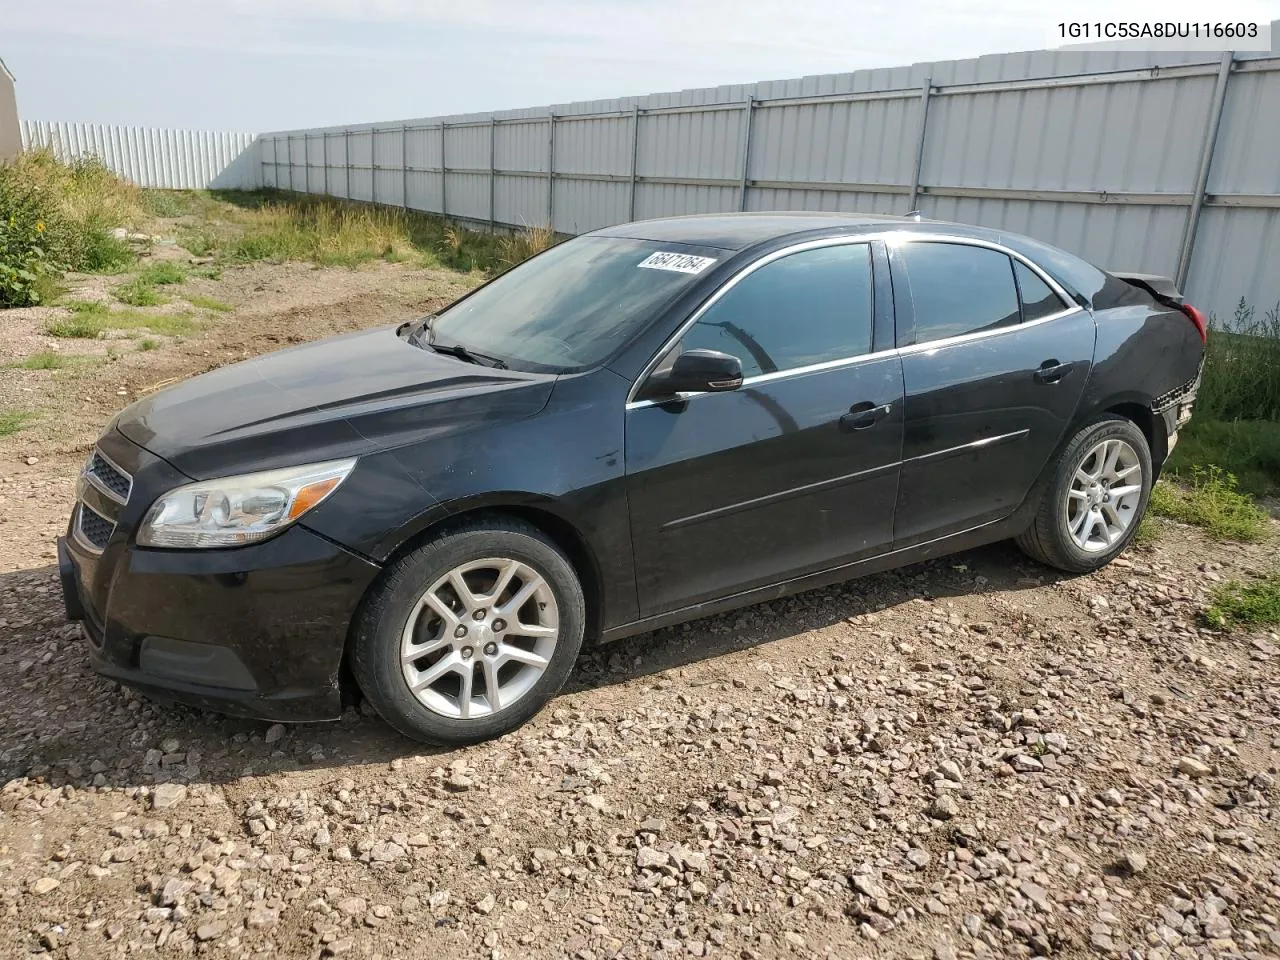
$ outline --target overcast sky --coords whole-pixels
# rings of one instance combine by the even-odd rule
[[[0,0],[0,54],[16,77],[20,114],[31,119],[260,131],[531,106],[1043,48],[1049,28],[1069,10],[1072,19],[1196,19],[1238,17],[1264,22],[1280,16],[1280,0],[1223,0],[1211,5],[1180,0],[969,0],[354,0]]]

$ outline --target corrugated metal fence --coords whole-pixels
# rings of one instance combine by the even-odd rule
[[[546,225],[573,234],[633,219],[702,212],[791,209],[905,213],[918,207],[926,217],[970,222],[1027,234],[1064,247],[1104,266],[1179,276],[1194,301],[1226,317],[1242,295],[1263,310],[1280,300],[1280,57],[1264,54],[1085,52],[1043,51],[523,110],[280,132],[260,138],[264,185],[412,208],[492,225]]]
[[[254,188],[262,185],[257,143],[254,134],[214,131],[193,131],[89,124],[24,121],[22,125],[23,146],[27,149],[50,146],[59,158],[66,160],[87,155],[98,156],[112,171],[141,186],[180,189],[231,188]]]

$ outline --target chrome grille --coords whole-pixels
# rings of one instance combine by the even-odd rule
[[[127,502],[131,489],[131,477],[96,449],[85,468],[85,478],[107,496],[122,504]]]
[[[99,514],[83,502],[79,506],[76,527],[77,536],[86,547],[100,553],[106,546],[115,527],[113,522]]]

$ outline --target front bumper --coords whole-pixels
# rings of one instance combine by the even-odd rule
[[[68,618],[83,621],[91,664],[97,672],[154,696],[229,714],[284,721],[335,719],[340,713],[339,673],[349,625],[362,596],[379,572],[379,566],[296,524],[271,540],[241,548],[208,550],[158,550],[137,548],[132,541],[138,519],[163,486],[175,485],[172,468],[115,434],[111,456],[133,474],[134,486],[107,545],[98,551],[75,534],[76,517],[58,544],[59,571]],[[94,500],[101,513],[111,506]]]

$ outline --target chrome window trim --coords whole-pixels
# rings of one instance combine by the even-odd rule
[[[680,393],[668,399],[636,401],[634,396],[665,355],[694,323],[729,290],[750,273],[776,260],[791,254],[824,247],[881,241],[893,246],[909,242],[941,242],[980,247],[1003,253],[1026,266],[1036,275],[1067,305],[1060,311],[1031,321],[883,350],[841,359],[745,378],[742,386],[816,372],[897,354],[908,355],[1024,329],[1087,311],[1077,303],[1062,286],[1035,263],[1015,250],[993,241],[940,232],[923,233],[913,231],[890,230],[867,234],[848,235],[801,242],[781,249],[750,263],[723,284],[668,338],[645,366],[630,388],[625,406],[627,411],[675,401],[685,401],[713,393],[709,391]]]
[[[745,378],[736,390],[740,390],[755,384],[797,377],[858,364],[891,356],[900,352],[896,348],[888,350],[877,351],[852,357],[833,360]],[[684,401],[717,393],[725,393],[737,391],[694,391],[678,393],[674,397],[658,400],[629,401],[626,405],[627,410],[641,409],[645,407],[673,402],[673,400]]]
[[[86,481],[106,497],[122,506],[126,504],[132,491],[132,475],[117,464],[96,446],[82,472]],[[129,481],[129,488],[123,498],[105,485],[91,469],[92,464],[95,457],[102,459],[120,475]]]
[[[639,389],[673,345],[720,299],[743,279],[766,265],[784,257],[801,252],[828,247],[870,243],[880,236],[846,235],[802,242],[770,253],[748,264],[722,284],[663,344],[641,371],[628,392],[626,405],[629,410],[637,405],[635,396]],[[855,358],[850,357],[828,362],[841,363]],[[778,373],[790,373],[802,368],[792,368]],[[747,378],[744,384],[751,382],[758,378]],[[645,405],[650,405],[653,401],[639,401]],[[706,391],[690,394],[690,396],[701,395]],[[869,267],[874,271],[869,257]]]
[[[941,339],[925,341],[899,348],[898,352],[904,356],[928,352],[956,344],[1003,335],[1026,329],[1071,315],[1087,312],[1082,307],[1076,306],[1029,322],[1014,324],[988,330],[982,330]]]

